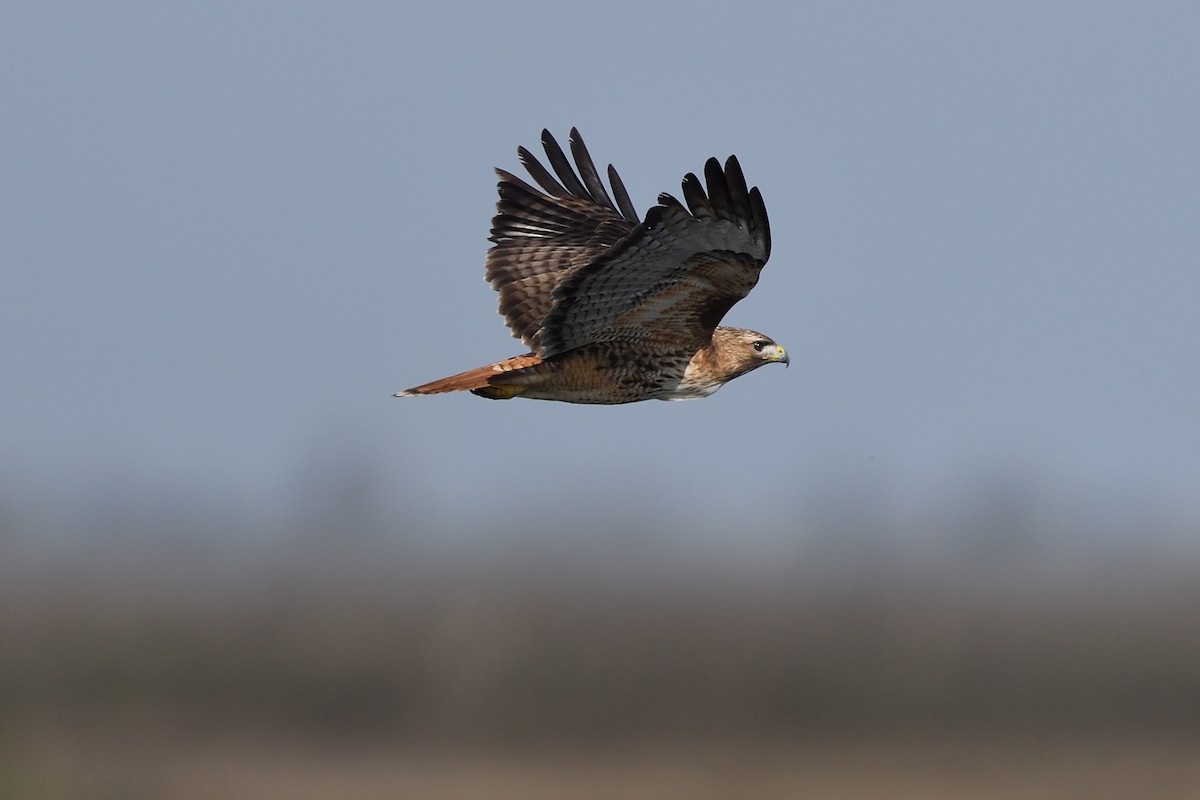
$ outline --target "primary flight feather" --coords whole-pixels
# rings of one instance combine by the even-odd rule
[[[614,167],[607,167],[611,197],[577,130],[571,129],[569,147],[575,166],[547,130],[541,140],[553,175],[525,147],[518,148],[519,158],[538,188],[499,168],[499,195],[485,268],[487,279],[499,294],[499,309],[514,336],[523,340],[531,352],[398,392],[397,397],[465,390],[494,400],[520,397],[580,403],[618,404],[650,399],[675,400],[708,396],[730,380],[768,363],[789,363],[785,350],[760,332],[718,325],[728,310],[754,287],[771,248],[767,213],[757,186],[749,190],[737,159],[731,155],[723,166],[713,157],[704,166],[704,184],[690,172],[682,181],[683,202],[663,193],[641,221]]]

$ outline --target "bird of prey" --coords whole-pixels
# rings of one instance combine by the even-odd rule
[[[677,400],[708,396],[729,381],[764,364],[789,362],[785,349],[761,332],[718,325],[727,312],[754,287],[771,248],[767,213],[758,187],[748,189],[738,159],[731,155],[723,166],[713,157],[703,167],[707,190],[693,173],[682,179],[683,203],[665,192],[641,221],[615,168],[608,166],[611,197],[576,129],[571,130],[569,144],[575,168],[548,130],[541,138],[553,175],[524,147],[517,148],[520,161],[541,190],[499,168],[498,200],[485,267],[486,278],[499,294],[499,311],[530,352],[396,393],[399,397],[465,390],[490,399],[529,398],[577,403],[620,404],[650,399]]]

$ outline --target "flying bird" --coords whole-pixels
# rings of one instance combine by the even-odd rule
[[[641,221],[618,174],[610,164],[607,171],[612,195],[606,188],[577,130],[571,129],[569,145],[575,168],[552,135],[543,129],[541,140],[553,175],[524,147],[517,148],[520,161],[541,190],[499,168],[499,195],[485,267],[486,278],[499,294],[499,309],[515,338],[522,339],[529,352],[396,393],[400,397],[466,390],[489,399],[529,398],[577,403],[620,404],[650,399],[679,400],[708,396],[729,381],[765,364],[790,362],[784,348],[762,333],[718,324],[733,305],[754,288],[771,247],[767,213],[758,187],[748,189],[741,167],[733,155],[723,164],[711,157],[704,166],[705,187],[693,173],[682,179],[683,203],[665,192]]]

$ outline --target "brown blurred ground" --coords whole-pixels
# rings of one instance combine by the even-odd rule
[[[1086,538],[1023,527],[1006,538],[999,523],[982,536],[952,533],[921,545],[890,530],[843,530],[739,552],[653,531],[593,531],[443,541],[378,530],[370,535],[326,521],[325,533],[233,541],[215,534],[172,538],[148,534],[48,543],[9,533],[0,574],[0,798],[614,797],[1005,798],[1200,797],[1200,562],[1183,539],[1149,533],[1094,547]]]
[[[1076,798],[1094,800],[1137,798],[1193,798],[1200,789],[1200,749],[1175,739],[1025,739],[1021,738],[919,739],[889,737],[849,741],[748,742],[735,740],[706,744],[659,741],[604,748],[547,747],[533,750],[437,750],[376,744],[367,748],[273,740],[192,743],[184,747],[156,743],[133,747],[102,740],[73,747],[45,747],[5,776],[5,797],[229,799],[272,798],[422,798],[426,800],[457,800],[461,798],[581,798],[751,798],[878,799],[969,798],[1004,800],[1011,798]]]

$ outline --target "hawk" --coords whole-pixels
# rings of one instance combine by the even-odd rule
[[[607,171],[612,195],[606,188],[577,130],[571,129],[569,141],[574,167],[548,130],[540,138],[554,175],[524,147],[517,148],[520,161],[541,190],[499,168],[499,195],[485,267],[486,278],[499,294],[499,310],[515,336],[531,351],[397,393],[399,397],[465,390],[490,399],[529,398],[577,403],[620,404],[650,399],[679,400],[708,396],[729,381],[768,363],[790,363],[784,348],[760,332],[718,325],[728,310],[753,289],[771,250],[767,213],[758,187],[748,189],[741,167],[733,155],[723,164],[711,157],[704,166],[705,188],[693,173],[682,179],[683,203],[665,192],[641,221],[618,174],[610,164]]]

